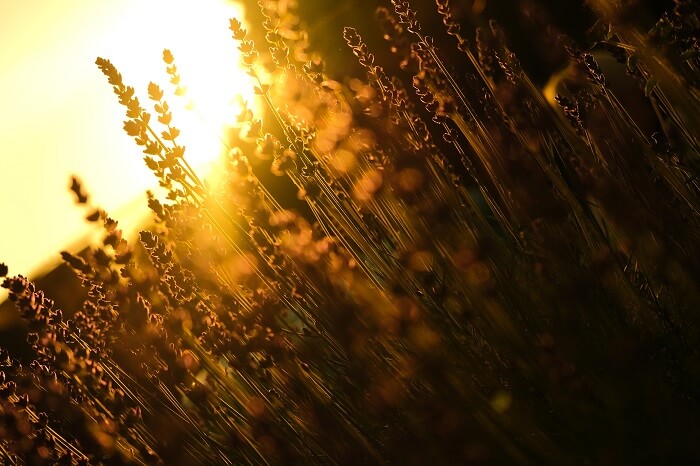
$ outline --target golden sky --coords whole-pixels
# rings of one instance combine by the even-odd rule
[[[146,85],[151,80],[170,90],[161,57],[164,47],[172,50],[184,81],[200,113],[175,112],[174,122],[182,131],[188,157],[195,164],[216,158],[222,150],[217,134],[236,112],[229,103],[236,93],[250,94],[247,76],[239,69],[236,47],[228,30],[228,18],[235,16],[242,19],[242,7],[234,2],[222,0],[0,0],[0,238],[0,261],[9,264],[11,274],[21,273],[33,275],[57,263],[60,249],[78,251],[92,230],[83,219],[84,212],[75,206],[68,190],[71,173],[81,178],[94,203],[104,208],[126,228],[133,228],[146,213],[143,193],[156,182],[143,163],[141,151],[123,131],[124,110],[94,63],[97,56],[110,59],[122,73],[126,82],[135,87],[142,103],[147,104]]]

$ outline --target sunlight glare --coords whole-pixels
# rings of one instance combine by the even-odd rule
[[[154,56],[134,56],[129,53],[142,46],[143,38],[137,35],[127,36],[122,43],[123,48],[113,60],[124,76],[125,80],[136,87],[142,103],[149,102],[145,97],[145,90],[149,81],[154,81],[163,88],[174,115],[173,124],[182,131],[178,143],[187,147],[185,159],[202,175],[206,174],[225,149],[224,129],[235,122],[235,117],[240,110],[235,98],[239,96],[251,106],[254,101],[253,87],[250,78],[240,64],[239,52],[226,26],[228,19],[233,17],[242,18],[243,12],[240,4],[218,0],[193,2],[184,0],[160,0],[145,3],[142,9],[129,14],[139,15],[135,21],[149,20],[143,27],[149,29],[149,47],[161,46],[159,50],[168,49],[173,53],[178,71],[181,76],[181,85],[186,88],[185,96],[175,96],[173,86],[169,83],[161,53]],[[151,68],[153,60],[162,67],[157,75],[145,75],[144,70]]]
[[[241,109],[233,102],[237,94],[255,108],[250,78],[240,66],[238,48],[228,29],[229,18],[245,19],[242,4],[232,0],[120,0],[24,0],[3,5],[4,22],[0,32],[0,43],[12,45],[0,49],[0,101],[5,111],[0,116],[0,198],[7,200],[0,205],[4,228],[0,229],[0,261],[9,264],[12,273],[23,273],[32,276],[55,267],[60,261],[59,251],[66,248],[76,253],[100,232],[83,220],[85,213],[75,205],[68,189],[71,174],[81,178],[95,205],[105,209],[118,220],[126,235],[143,227],[150,214],[145,204],[145,191],[157,187],[157,181],[144,164],[142,151],[122,129],[125,115],[106,80],[93,63],[98,56],[108,59],[119,69],[126,84],[134,87],[142,105],[153,114],[153,103],[147,97],[148,82],[154,81],[163,89],[173,112],[173,125],[182,131],[177,143],[186,146],[185,158],[200,176],[205,176],[218,158],[227,152],[222,137]],[[183,84],[188,90],[184,98],[174,96],[162,57],[164,48],[172,51]],[[161,131],[156,120],[152,119],[154,130]]]

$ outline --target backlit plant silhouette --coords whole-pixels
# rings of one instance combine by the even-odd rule
[[[569,70],[551,103],[529,77],[508,45],[508,32],[475,14],[457,18],[447,0],[435,2],[445,30],[427,32],[411,2],[394,0],[375,15],[402,74],[390,75],[353,27],[341,33],[366,75],[336,78],[308,45],[308,36],[286,1],[263,3],[265,43],[255,42],[236,18],[229,27],[265,109],[257,116],[244,104],[217,183],[204,183],[190,166],[163,88],[151,82],[146,105],[106,58],[96,62],[126,110],[125,131],[135,139],[166,195],[148,194],[154,224],[133,240],[123,237],[116,220],[92,204],[77,179],[71,188],[90,219],[104,229],[104,241],[82,257],[64,252],[62,257],[79,274],[88,296],[81,309],[65,313],[23,276],[7,277],[3,284],[28,323],[35,359],[26,365],[4,350],[0,356],[0,459],[5,465],[148,464],[685,464],[700,461],[698,322],[700,262],[699,5],[681,0],[648,32],[630,25],[628,6],[605,0],[588,2],[599,17],[587,50],[551,29],[552,52],[568,58]],[[603,50],[628,68],[627,85],[644,89],[655,129],[648,133],[612,89],[592,50]],[[162,56],[176,97],[186,93],[173,54],[166,50]],[[286,185],[297,192],[295,201],[280,195]]]

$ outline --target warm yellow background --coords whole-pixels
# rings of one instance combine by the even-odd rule
[[[126,82],[135,86],[143,104],[147,104],[145,85],[152,79],[169,89],[161,57],[162,48],[170,48],[206,123],[194,115],[175,115],[175,123],[188,138],[188,156],[201,161],[214,159],[222,150],[216,134],[233,114],[228,105],[234,93],[244,91],[247,85],[245,76],[238,67],[236,50],[228,29],[228,17],[242,17],[240,6],[224,0],[0,0],[0,261],[9,264],[11,273],[35,274],[57,263],[60,249],[78,250],[91,231],[67,189],[71,173],[80,176],[96,204],[107,209],[125,227],[134,226],[145,213],[144,191],[155,182],[143,163],[141,151],[122,130],[124,112],[107,82],[94,64],[96,56],[108,58],[120,69]]]

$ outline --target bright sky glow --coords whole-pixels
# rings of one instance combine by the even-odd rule
[[[0,2],[0,171],[0,261],[9,264],[11,274],[21,273],[32,275],[58,263],[60,249],[78,250],[91,230],[83,219],[84,211],[75,207],[68,189],[71,173],[81,178],[94,203],[108,210],[126,231],[136,229],[146,215],[144,191],[155,184],[155,179],[143,163],[141,150],[123,131],[124,110],[94,62],[97,55],[111,60],[120,71],[126,83],[135,87],[141,103],[152,111],[145,88],[150,80],[162,86],[174,113],[173,124],[182,130],[179,142],[187,146],[186,159],[202,173],[224,150],[219,138],[225,124],[232,121],[237,110],[230,104],[237,93],[250,100],[252,92],[246,73],[239,67],[238,52],[228,29],[228,18],[244,19],[241,5],[227,0],[26,0]],[[173,97],[162,59],[162,49],[170,48],[197,112],[179,111],[185,103]]]

